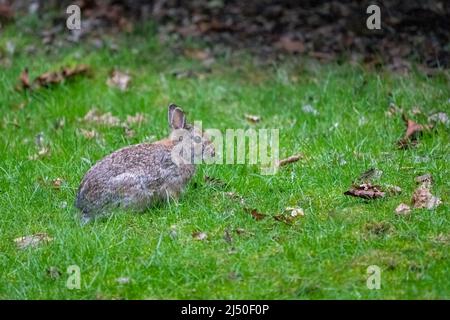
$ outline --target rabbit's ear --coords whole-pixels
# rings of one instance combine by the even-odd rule
[[[183,110],[174,104],[170,104],[168,110],[168,118],[169,124],[172,129],[182,129],[186,127],[186,118],[184,113]]]

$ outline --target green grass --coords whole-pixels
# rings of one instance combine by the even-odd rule
[[[405,76],[367,70],[360,66],[322,65],[296,57],[261,67],[245,54],[218,58],[205,78],[175,78],[171,71],[199,68],[201,64],[168,50],[147,33],[120,40],[117,53],[106,48],[95,51],[82,45],[45,54],[41,49],[31,56],[22,51],[33,40],[11,27],[0,40],[0,47],[12,39],[18,47],[11,66],[0,70],[0,108],[2,117],[0,145],[0,298],[39,299],[121,298],[132,299],[223,299],[309,299],[450,298],[449,227],[449,130],[440,124],[432,134],[424,136],[417,147],[409,150],[397,150],[394,143],[403,134],[404,126],[399,115],[390,118],[384,115],[390,100],[408,111],[417,106],[426,114],[434,110],[448,111],[450,94],[448,73],[429,78],[416,73]],[[203,120],[204,128],[276,128],[280,130],[280,157],[302,152],[306,159],[285,167],[274,176],[261,176],[258,167],[241,165],[201,166],[179,202],[149,210],[143,214],[120,213],[81,228],[73,203],[78,185],[83,175],[94,162],[122,146],[167,137],[166,108],[171,101],[187,110],[189,120]],[[45,71],[76,63],[85,63],[93,66],[93,75],[29,94],[16,92],[14,87],[23,68],[28,65],[32,78]],[[342,195],[356,177],[371,166],[383,170],[382,183],[400,186],[403,194],[369,202]],[[393,211],[400,202],[409,203],[415,186],[414,177],[428,172],[434,177],[433,193],[442,199],[443,204],[435,210],[414,210],[409,218],[397,217]],[[126,138],[123,129],[89,125],[79,121],[93,106],[123,119],[138,112],[146,114],[148,121],[134,128],[136,137]],[[270,218],[259,221],[253,219],[238,201],[225,196],[225,192],[234,192],[245,198],[248,206],[274,216],[288,206],[302,207],[306,214],[290,226]],[[129,90],[124,93],[106,85],[108,74],[114,67],[129,71],[133,77]],[[14,238],[39,232],[47,232],[54,240],[34,248],[18,250]],[[77,264],[81,270],[81,290],[66,289],[66,268]],[[368,265],[377,265],[382,269],[380,290],[368,290],[366,285]],[[41,131],[52,152],[40,160],[28,160],[36,152],[35,137]],[[78,133],[79,128],[96,128],[101,138],[89,140]],[[263,121],[254,125],[245,122],[244,113],[260,115]],[[214,186],[203,181],[205,175],[221,179],[227,186]],[[310,103],[321,113],[317,116],[302,112],[301,106]],[[57,267],[63,274],[55,280],[46,273],[49,267]],[[199,241],[192,238],[194,231],[207,232],[207,240]],[[381,224],[387,225],[387,231],[375,234],[369,230]],[[59,190],[53,188],[51,180],[60,177],[64,182]],[[117,284],[118,277],[130,277],[130,284]],[[54,123],[65,118],[65,126],[55,130]],[[224,241],[224,230],[230,230],[232,242]],[[23,109],[14,108],[24,101],[28,101]],[[244,234],[235,233],[237,227],[246,230]],[[418,115],[414,118],[424,122],[426,116]],[[368,121],[359,125],[362,116]]]

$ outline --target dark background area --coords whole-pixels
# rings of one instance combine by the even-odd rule
[[[54,25],[62,25],[67,16],[65,10],[70,3],[80,5],[82,16],[82,30],[74,35],[70,40],[76,42],[87,38],[93,34],[132,32],[139,23],[146,21],[153,21],[157,27],[160,39],[176,45],[177,41],[186,38],[198,38],[214,50],[219,51],[224,48],[244,49],[263,58],[276,59],[284,55],[296,54],[305,55],[324,61],[356,61],[377,67],[385,66],[394,71],[408,71],[411,67],[411,61],[418,62],[420,69],[431,75],[434,68],[448,68],[450,64],[450,1],[444,1],[311,1],[270,1],[266,0],[238,1],[204,0],[184,1],[168,0],[146,1],[142,0],[106,1],[92,0],[70,1],[0,1],[0,16],[4,24],[13,23],[16,18],[31,13],[44,17],[49,15]],[[366,21],[369,15],[365,11],[370,4],[378,4],[381,9],[381,30],[369,30],[366,26]],[[56,36],[62,29],[57,29],[52,31]],[[35,33],[42,36],[42,31],[31,30]]]

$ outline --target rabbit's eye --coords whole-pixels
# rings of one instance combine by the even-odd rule
[[[194,138],[194,142],[197,143],[201,143],[201,139],[202,140],[200,136],[195,136]]]
[[[177,139],[180,141],[184,140],[183,139],[183,136],[181,136]]]

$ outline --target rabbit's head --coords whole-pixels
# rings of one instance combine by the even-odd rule
[[[197,161],[210,157],[214,157],[215,153],[215,149],[213,144],[210,139],[202,129],[187,123],[185,114],[182,109],[174,104],[168,106],[168,119],[171,130],[170,140],[174,142],[177,151],[183,150],[178,154],[182,157],[185,163],[198,163]]]

